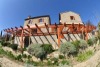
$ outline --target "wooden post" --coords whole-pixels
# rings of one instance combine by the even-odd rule
[[[64,38],[64,36],[62,32],[64,27],[65,26],[60,26],[61,38]]]
[[[81,28],[80,29],[80,24],[79,22],[77,29],[78,27],[77,31],[78,30],[79,33]]]
[[[24,42],[23,38],[24,30],[22,28],[21,37],[21,48],[24,48]]]
[[[29,25],[27,25],[29,30],[29,44],[30,46],[31,38],[31,29]]]
[[[85,39],[85,35],[86,37],[85,32],[85,26],[86,25],[82,26],[81,30],[82,32],[82,37],[84,41]]]
[[[85,28],[85,39],[87,42],[88,38],[88,34],[87,30],[88,30],[86,26]]]
[[[60,47],[60,43],[61,37],[61,31],[59,27],[57,29],[58,41],[58,47]]]

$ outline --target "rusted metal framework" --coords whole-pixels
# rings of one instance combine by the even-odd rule
[[[84,33],[85,37],[84,39],[87,40],[88,38],[88,33],[89,33],[96,29],[96,27],[92,25],[90,25],[76,24],[72,23],[74,24],[65,24],[67,23],[61,24],[56,24],[56,23],[51,25],[47,25],[45,22],[43,26],[42,24],[41,26],[36,24],[32,26],[27,25],[26,27],[20,26],[20,28],[17,28],[19,27],[5,29],[4,31],[18,37],[21,37],[20,42],[21,46],[24,47],[24,42],[23,37],[27,36],[31,37],[29,36],[33,36],[34,38],[35,39],[34,35],[35,36],[44,36],[48,42],[49,44],[49,41],[47,37],[46,36],[46,35],[50,35],[50,36],[53,40],[54,41],[56,40],[54,39],[53,39],[52,35],[56,35],[58,39],[58,43],[55,43],[59,46],[58,47],[60,46],[61,38],[65,38],[66,39],[64,36],[64,34],[77,34]],[[47,31],[48,32],[43,32],[41,29],[41,28],[45,28]],[[64,30],[62,29],[67,28]],[[51,28],[51,32],[50,30]]]

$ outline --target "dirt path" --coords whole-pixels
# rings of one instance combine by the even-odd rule
[[[100,50],[98,51],[93,55],[95,56],[93,56],[88,60],[79,64],[78,64],[72,67],[100,67]]]
[[[26,67],[22,65],[10,60],[11,59],[9,59],[5,57],[0,57],[0,63],[1,67]]]

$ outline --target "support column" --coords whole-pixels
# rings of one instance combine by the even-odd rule
[[[85,38],[86,42],[88,39],[88,35],[87,28],[85,28]]]
[[[86,31],[85,36],[86,34],[85,39],[87,42],[88,38],[88,33]]]
[[[31,41],[31,29],[29,27],[29,46],[31,43],[30,44]]]
[[[22,30],[21,35],[21,48],[24,48],[24,42],[23,38],[24,30]]]
[[[60,28],[57,28],[57,32],[58,38],[58,47],[60,47],[60,43],[61,37],[61,32]]]

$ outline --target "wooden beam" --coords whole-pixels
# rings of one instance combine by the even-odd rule
[[[57,35],[56,33],[57,38],[58,40],[58,29],[56,28],[59,28],[55,22],[56,30]],[[63,43],[61,40],[61,39],[59,40]],[[59,46],[59,45],[58,44],[58,46]]]
[[[44,32],[42,32],[42,31],[38,26],[37,24],[34,25],[41,31],[48,42],[50,44],[51,44],[48,39],[44,34]]]
[[[31,31],[32,31],[29,25],[27,25],[27,26],[29,30],[30,35],[31,37],[31,33],[34,39],[35,39],[36,43],[38,43],[38,42],[35,37]]]
[[[60,28],[57,28],[58,40],[58,47],[60,47],[60,46],[61,42],[60,44],[61,36],[61,32]]]
[[[24,42],[23,37],[24,31],[22,26],[19,26],[22,28],[21,37],[21,48],[24,48]]]
[[[49,31],[49,29],[48,24],[47,26],[45,22],[45,26],[47,30],[47,32],[48,32],[50,36],[56,44],[57,45],[58,45],[54,38],[52,36]]]

